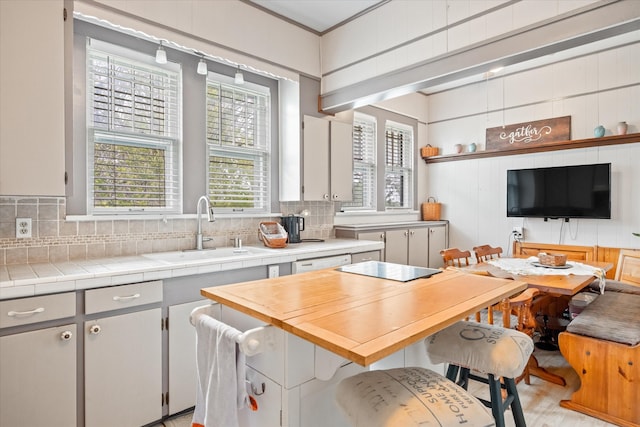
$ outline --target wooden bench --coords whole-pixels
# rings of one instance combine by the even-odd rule
[[[570,400],[564,400],[559,404],[563,407],[581,412],[621,426],[640,426],[640,353],[640,294],[634,292],[640,285],[640,251],[621,250],[615,278],[624,284],[617,286],[613,282],[610,290],[599,296],[576,317],[559,337],[559,342],[561,353],[578,374],[581,382],[580,388],[572,395]]]
[[[594,261],[596,258],[597,246],[584,246],[568,245],[552,244],[525,242],[516,242],[513,243],[513,254],[521,256],[537,256],[539,252],[553,253],[557,254],[558,253],[566,254],[568,260],[577,261]]]

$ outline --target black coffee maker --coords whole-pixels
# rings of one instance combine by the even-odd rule
[[[287,216],[281,217],[281,223],[284,228],[288,234],[288,243],[300,243],[301,239],[300,232],[304,230],[304,217],[298,216],[292,214]]]

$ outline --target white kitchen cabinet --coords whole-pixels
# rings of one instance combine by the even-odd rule
[[[76,325],[72,323],[58,326],[39,328],[38,323],[73,317],[76,312],[76,299],[74,293],[60,294],[12,300],[0,301],[0,325],[7,334],[0,337],[0,426],[75,426],[77,422],[77,401],[76,397],[77,377],[77,344]],[[11,327],[20,328],[29,324],[28,329],[13,333]]]
[[[162,323],[161,308],[146,308],[149,304],[162,302],[162,282],[158,281],[90,290],[85,292],[86,314],[94,314],[93,310],[105,312],[105,316],[84,321],[85,345],[84,349],[85,373],[85,427],[113,426],[132,427],[144,425],[162,418]],[[139,311],[121,313],[126,309],[145,307]],[[112,311],[116,306],[118,311]]]
[[[448,248],[448,227],[439,226],[437,227],[429,227],[429,244],[428,248],[429,254],[429,268],[439,268],[444,266],[444,262],[440,253],[441,250]]]
[[[381,261],[381,255],[380,251],[366,251],[368,252],[356,253],[352,254],[352,262],[353,264],[361,262],[372,261]]]
[[[76,426],[76,357],[77,351],[76,324],[60,326],[0,337],[0,427],[18,426]]]
[[[353,164],[352,141],[352,124],[316,118],[311,116],[304,116],[303,165],[303,200],[350,201],[352,197]]]
[[[169,415],[172,415],[194,406],[196,401],[197,374],[196,363],[196,330],[190,322],[190,315],[193,309],[202,306],[211,304],[211,300],[200,300],[193,302],[172,305],[168,307],[168,352],[169,378],[168,382],[169,397],[168,401]],[[220,309],[218,304],[214,304],[212,314],[214,318],[220,319]]]
[[[386,231],[386,261],[394,263],[425,267],[429,267],[428,236],[428,228],[411,228],[409,229],[392,229]]]
[[[44,2],[0,1],[0,26],[2,33],[0,40],[0,85],[2,92],[0,99],[0,168],[0,195],[47,196],[61,196],[65,194],[65,61],[69,61],[70,55],[65,55],[65,27],[71,28],[73,20],[72,10],[68,11],[67,22],[63,21],[64,0],[52,0]]]

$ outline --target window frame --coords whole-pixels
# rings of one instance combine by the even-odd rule
[[[73,55],[73,84],[74,88],[72,132],[65,145],[65,161],[67,176],[65,190],[67,217],[79,220],[90,219],[98,220],[175,218],[195,214],[198,199],[206,192],[206,142],[205,113],[206,109],[205,92],[205,77],[196,73],[200,57],[187,50],[178,49],[165,43],[164,47],[169,61],[180,65],[182,69],[181,81],[183,98],[181,122],[182,134],[180,173],[182,183],[181,212],[174,214],[147,211],[131,212],[127,211],[98,214],[90,213],[87,208],[88,200],[87,132],[86,127],[87,116],[86,71],[86,38],[102,41],[133,51],[138,56],[147,56],[153,64],[158,44],[111,27],[101,25],[91,19],[75,16],[74,20]],[[245,84],[256,84],[268,89],[271,97],[270,124],[271,156],[270,161],[271,179],[270,198],[266,216],[280,215],[280,178],[278,174],[280,168],[279,125],[283,107],[290,104],[288,93],[281,101],[282,81],[275,76],[257,74],[244,69]],[[233,79],[238,67],[205,58],[208,70]],[[266,214],[255,214],[245,211],[226,214],[219,214],[219,218],[262,217]],[[296,82],[296,97],[299,90]]]
[[[214,208],[214,212],[221,214],[238,213],[266,215],[271,213],[273,170],[272,166],[273,148],[271,137],[271,125],[272,111],[271,94],[268,87],[246,82],[238,86],[231,77],[212,72],[208,72],[206,80],[206,127],[207,131],[206,140],[206,150],[207,166],[206,171],[207,193],[211,200]],[[209,96],[209,84],[217,85],[220,91],[225,90],[234,92],[233,110],[238,110],[235,100],[236,92],[262,97],[263,110],[258,109],[254,121],[254,144],[248,146],[240,144],[225,144],[221,142],[223,132],[222,124],[219,124],[219,132],[220,140],[216,141],[210,138],[209,110],[211,106]],[[253,160],[258,173],[254,173],[251,188],[258,188],[253,193],[254,207],[242,206],[237,198],[238,205],[232,206],[220,206],[220,195],[211,193],[213,180],[211,166],[211,157],[225,157],[230,159]],[[232,120],[234,124],[234,135],[230,138],[235,140],[235,132],[237,121],[235,114]],[[216,119],[221,123],[225,119],[221,116]]]
[[[415,188],[414,180],[415,170],[415,137],[413,127],[390,120],[386,120],[385,125],[384,150],[385,151],[384,180],[384,205],[386,211],[413,209]],[[397,206],[388,205],[388,181],[390,176],[396,174],[396,170],[400,172],[402,182],[400,185],[407,189],[398,191],[401,193],[401,205]],[[410,137],[409,141],[402,140],[399,147],[389,147],[389,132],[399,134],[404,137]],[[389,155],[393,156],[391,163],[389,161]],[[396,152],[400,149],[400,153]]]
[[[86,107],[86,211],[88,215],[149,214],[182,214],[182,72],[179,64],[171,63],[164,65],[156,64],[151,56],[107,42],[87,37],[85,46],[86,62],[85,71]],[[139,189],[140,197],[131,198],[132,204],[100,206],[96,203],[97,186],[96,179],[110,179],[106,174],[100,177],[95,176],[96,166],[96,144],[111,144],[115,146],[162,149],[166,154],[164,161],[163,206],[153,206],[143,202],[146,198],[144,189]],[[162,80],[160,87],[167,103],[167,111],[162,115],[161,126],[154,126],[153,119],[154,113],[152,103],[148,103],[147,118],[148,129],[139,128],[137,124],[144,124],[145,105],[138,102],[136,85],[140,82],[136,76],[136,72],[151,73],[152,77],[144,82],[150,85],[155,81]],[[107,100],[108,105],[102,111],[97,109],[95,99],[100,96],[94,82],[106,77],[109,81]],[[128,71],[131,77],[119,79],[131,85],[131,93],[118,92],[118,87],[113,84],[115,72],[123,74]],[[105,61],[109,69],[100,77],[98,65],[93,65],[101,60]],[[124,174],[114,183],[115,187],[125,185],[127,181]],[[115,123],[118,116],[121,122],[129,121],[130,125],[128,129]],[[106,122],[95,121],[95,117],[105,117],[106,110]],[[130,104],[129,112],[126,112],[125,102]],[[127,202],[124,197],[115,201]],[[148,97],[155,90],[150,87]]]
[[[342,207],[343,211],[364,212],[377,210],[377,157],[377,121],[376,117],[356,111],[353,118],[353,139],[354,143],[353,152],[353,200],[358,193],[362,192],[362,204],[358,204],[354,201],[350,202],[343,202]],[[357,129],[358,126],[369,128],[364,130],[362,139],[363,141],[363,159],[356,158],[358,150],[355,149],[355,144]],[[362,182],[363,187],[362,191],[356,189],[358,180],[357,175],[359,173],[363,175]],[[370,188],[367,195],[364,189],[368,185],[363,182],[368,180]]]

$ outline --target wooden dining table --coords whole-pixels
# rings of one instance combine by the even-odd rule
[[[516,274],[509,272],[489,263],[477,263],[464,268],[464,270],[476,273],[484,273],[496,278],[511,279],[521,281],[525,281],[529,286],[539,290],[542,297],[570,297],[582,290],[596,279],[595,275],[583,274],[572,274],[566,275],[552,274],[532,274],[528,275]],[[537,358],[532,354],[528,364],[529,374],[550,382],[563,386],[566,385],[566,380],[561,376],[548,371],[543,367],[539,365]],[[603,270],[605,272],[613,268],[613,264],[609,262],[580,261],[580,263]],[[531,318],[535,319],[537,314],[533,309],[534,305],[530,314]],[[545,269],[545,267],[536,267],[538,268]]]
[[[464,268],[474,272],[485,272],[494,277],[518,280],[527,282],[528,286],[536,288],[546,294],[554,296],[571,296],[576,294],[595,280],[595,275],[577,275],[573,274],[565,275],[554,274],[530,275],[513,274],[489,263],[477,263]],[[601,269],[605,272],[613,268],[613,264],[609,262],[580,261],[582,264]],[[543,269],[545,267],[536,267]]]
[[[490,305],[495,304],[527,287],[526,282],[519,280],[499,279],[456,271],[443,271],[428,278],[421,278],[404,282],[329,269],[306,273],[201,289],[202,295],[300,337],[358,364],[366,366],[394,353]]]

